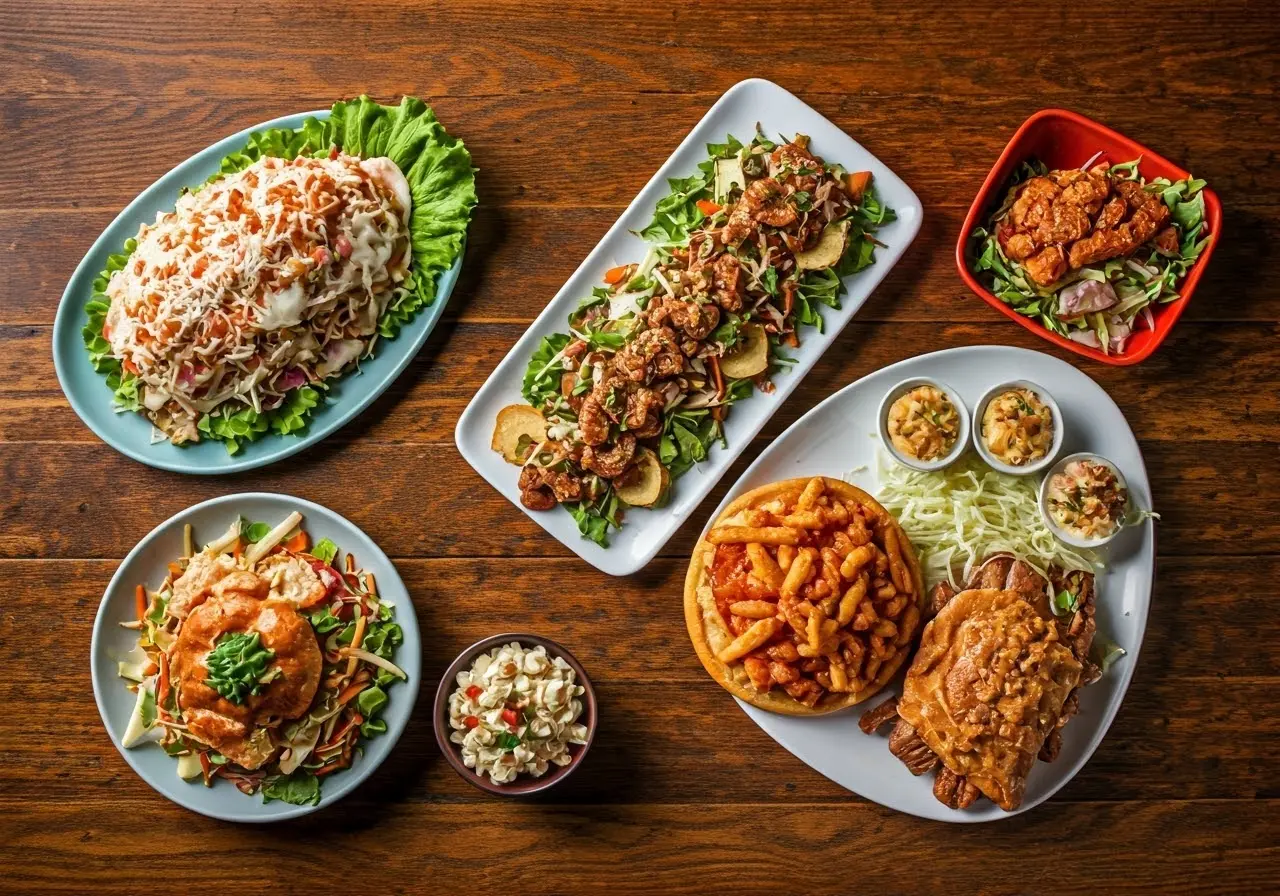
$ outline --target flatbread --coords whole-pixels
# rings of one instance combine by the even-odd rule
[[[821,715],[848,708],[873,696],[891,680],[911,653],[911,641],[882,665],[875,678],[860,690],[848,693],[826,693],[814,707],[805,705],[777,687],[763,693],[754,688],[741,662],[725,664],[717,660],[717,653],[735,638],[720,613],[712,591],[710,573],[716,547],[702,538],[695,547],[685,581],[684,602],[686,625],[699,659],[714,680],[736,697],[767,711],[796,716]],[[906,534],[888,511],[866,492],[840,480],[824,477],[827,493],[871,507],[896,530],[913,582],[917,609],[922,610],[925,593],[922,572],[913,547]],[[740,524],[743,512],[782,496],[797,497],[812,477],[781,481],[749,491],[732,502],[714,523],[713,527]]]

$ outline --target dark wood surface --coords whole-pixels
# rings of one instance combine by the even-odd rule
[[[1280,733],[1280,631],[1274,590],[1280,567],[1280,295],[1271,246],[1280,234],[1280,167],[1277,157],[1280,22],[1269,3],[941,4],[918,1],[789,5],[408,2],[273,4],[4,0],[0,11],[0,389],[0,563],[5,585],[0,617],[0,891],[134,894],[157,888],[156,870],[182,888],[332,890],[335,877],[357,892],[1168,892],[1275,893],[1280,886],[1280,790],[1269,778]],[[941,347],[995,342],[1058,351],[996,315],[962,287],[950,253],[967,204],[1013,129],[1037,108],[1057,104],[1099,118],[1208,179],[1225,205],[1222,241],[1199,291],[1167,345],[1133,370],[1081,363],[1125,411],[1145,451],[1159,511],[1159,575],[1136,677],[1109,735],[1085,769],[1052,800],[1024,816],[975,827],[927,823],[847,794],[773,744],[700,669],[683,629],[679,586],[693,536],[744,460],[645,572],[611,581],[572,556],[488,487],[455,453],[451,430],[470,396],[644,182],[720,93],[746,76],[767,76],[801,96],[893,167],[924,200],[925,225],[913,248],[747,453],[747,458],[829,392],[888,363]],[[286,465],[219,479],[188,479],[137,465],[98,442],[66,405],[51,367],[50,329],[62,287],[97,234],[133,196],[174,165],[229,132],[365,91],[385,101],[407,92],[425,97],[475,155],[481,194],[462,278],[440,327],[400,381],[350,427]],[[406,737],[369,783],[333,809],[265,830],[195,817],[157,796],[125,765],[102,728],[91,693],[88,653],[94,611],[117,561],[155,524],[199,499],[249,489],[276,489],[324,502],[362,526],[395,560],[414,596],[430,678]],[[506,628],[532,629],[567,643],[591,670],[602,704],[602,730],[582,773],[540,800],[505,803],[474,791],[438,757],[425,710],[440,671],[470,641]]]

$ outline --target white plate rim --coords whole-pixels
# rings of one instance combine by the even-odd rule
[[[1116,690],[1096,724],[1091,738],[1076,760],[1047,791],[1034,800],[1028,800],[1011,813],[988,804],[991,811],[951,810],[938,803],[931,814],[900,805],[890,805],[852,790],[864,799],[916,817],[962,824],[985,823],[1015,816],[1031,810],[1049,800],[1071,781],[1088,762],[1107,734],[1123,702],[1133,678],[1146,630],[1157,567],[1155,526],[1146,526],[1144,531],[1150,534],[1150,572],[1138,604],[1135,639],[1126,649],[1126,655],[1116,671]],[[699,536],[703,537],[717,518],[733,500],[752,486],[748,485],[758,470],[784,449],[790,438],[812,420],[826,413],[845,396],[861,388],[872,378],[890,374],[890,383],[903,378],[923,360],[953,359],[962,355],[989,351],[1044,358],[1084,377],[1104,396],[1123,420],[1127,418],[1106,391],[1082,370],[1052,355],[1015,346],[985,344],[949,348],[910,357],[870,372],[829,396],[793,423],[754,460],[729,490],[719,506],[710,514]],[[775,715],[734,698],[746,714],[783,748],[820,774],[826,775],[793,750],[769,729],[769,723]],[[1137,437],[1129,426],[1128,435],[1133,441],[1138,460],[1137,467],[1125,471],[1126,478],[1135,491],[1149,498],[1150,486],[1147,470]],[[876,704],[877,697],[843,712],[857,715]],[[849,471],[821,475],[841,476]],[[797,470],[795,476],[807,475]]]
[[[613,576],[628,576],[645,567],[699,506],[709,492],[759,433],[905,254],[920,231],[924,210],[916,193],[883,162],[842,129],[779,85],[761,78],[747,78],[727,90],[698,121],[528,327],[469,402],[455,426],[455,444],[463,457],[479,475],[541,528],[596,569]],[[739,431],[727,449],[712,447],[713,455],[686,474],[682,487],[690,497],[681,512],[668,507],[658,511],[630,510],[624,528],[641,525],[658,534],[641,552],[626,553],[615,543],[624,533],[610,532],[614,544],[606,550],[581,536],[567,514],[558,508],[545,512],[531,511],[520,503],[514,466],[502,478],[485,470],[494,421],[482,418],[482,407],[491,395],[506,393],[518,384],[529,355],[544,335],[564,329],[553,321],[562,319],[583,295],[575,284],[593,270],[603,270],[602,262],[627,223],[642,206],[647,216],[657,198],[666,195],[666,180],[689,170],[678,161],[694,146],[702,158],[701,144],[724,139],[724,133],[709,134],[716,113],[750,90],[764,91],[774,100],[840,134],[865,156],[877,182],[890,183],[899,197],[893,204],[899,220],[887,227],[900,226],[888,248],[880,250],[875,264],[845,280],[846,291],[840,311],[825,309],[823,335],[809,330],[807,340],[826,340],[826,347],[779,378],[773,396],[752,396],[765,409],[747,429]],[[661,513],[664,517],[641,518],[649,513]],[[756,114],[762,119],[768,115],[762,110]]]
[[[421,639],[412,598],[395,566],[372,538],[344,516],[318,503],[286,494],[270,492],[243,492],[212,498],[183,509],[157,525],[142,538],[120,563],[105,589],[94,620],[89,659],[95,703],[107,736],[130,768],[159,795],[192,812],[223,821],[255,824],[282,821],[306,815],[329,806],[353,792],[370,777],[394,749],[413,715],[421,682]],[[393,717],[387,717],[388,730],[378,737],[380,756],[373,760],[365,748],[360,758],[361,767],[346,769],[351,777],[339,780],[322,795],[319,804],[303,806],[263,804],[259,795],[244,795],[245,810],[225,812],[209,808],[196,799],[179,799],[162,789],[141,766],[131,750],[123,747],[113,730],[104,696],[106,688],[114,686],[124,687],[123,680],[111,675],[106,681],[99,674],[98,656],[105,646],[108,606],[131,567],[157,539],[170,529],[202,511],[251,500],[277,503],[302,512],[305,520],[310,513],[323,518],[339,528],[346,528],[365,540],[372,549],[361,551],[391,573],[379,572],[378,579],[380,589],[389,584],[397,585],[406,597],[407,606],[398,605],[395,620],[405,633],[401,648],[407,660],[400,664],[410,676],[396,695],[399,706]]]

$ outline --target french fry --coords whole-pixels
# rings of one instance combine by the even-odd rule
[[[817,552],[811,548],[805,548],[797,552],[795,558],[787,572],[780,591],[782,595],[794,597],[798,595],[800,589],[808,580],[813,570],[814,562]]]
[[[836,662],[832,662],[829,668],[829,672],[833,691],[841,692],[845,692],[849,690],[849,680],[845,669],[843,665]]]
[[[733,602],[728,606],[731,614],[749,619],[765,619],[775,617],[779,611],[777,605],[765,600],[746,600]]]
[[[796,555],[796,547],[789,545],[780,545],[777,549],[777,561],[780,569],[785,573],[790,569]]]
[[[706,536],[708,542],[714,545],[737,543],[756,543],[766,545],[800,545],[804,533],[797,530],[780,527],[723,526],[711,529]]]
[[[821,513],[817,509],[789,514],[781,518],[780,522],[785,526],[800,529],[820,529],[825,525],[825,521]]]
[[[885,551],[888,558],[890,575],[897,592],[908,592],[910,588],[910,578],[906,573],[897,526],[889,525],[885,530]]]
[[[895,640],[895,646],[904,647],[911,639],[920,620],[920,609],[914,604],[907,608],[898,626],[898,634]]]
[[[806,635],[808,640],[808,645],[814,652],[819,652],[822,645],[821,628],[821,623],[824,621],[821,612],[816,610],[810,613],[808,618]]]
[[[853,620],[859,607],[866,595],[868,584],[868,578],[864,572],[853,583],[843,596],[840,603],[837,618],[841,626],[846,625]]]
[[[745,631],[737,637],[717,654],[717,659],[723,663],[730,663],[759,648],[776,635],[781,625],[780,621],[775,618],[757,620]]]
[[[865,566],[871,563],[874,557],[875,546],[870,544],[865,544],[855,548],[845,557],[839,570],[842,577],[847,581],[851,581],[855,579]]]
[[[785,573],[763,545],[755,542],[747,544],[747,556],[752,568],[753,574],[775,591],[780,590],[785,577]]]
[[[814,477],[808,481],[796,502],[797,509],[803,511],[809,510],[817,504],[818,499],[825,491],[825,480],[821,477]]]

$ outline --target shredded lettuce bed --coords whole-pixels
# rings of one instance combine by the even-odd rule
[[[880,455],[878,500],[896,517],[921,556],[921,565],[929,587],[946,580],[959,589],[986,557],[999,552],[1011,553],[1044,575],[1053,563],[1067,570],[1095,571],[1100,565],[1095,553],[1071,549],[1053,536],[1041,517],[1035,479],[998,473],[971,456],[937,473],[913,471]]]
[[[448,134],[427,105],[417,98],[405,96],[399,106],[383,106],[364,95],[356,100],[335,102],[326,121],[309,116],[299,129],[269,129],[251,134],[244,148],[221,159],[220,171],[206,182],[243,170],[264,156],[295,158],[300,155],[324,156],[334,147],[363,158],[387,156],[398,166],[410,185],[413,203],[410,220],[412,258],[409,278],[378,324],[381,338],[393,339],[402,327],[435,301],[438,276],[453,266],[463,250],[468,223],[477,199],[471,156],[459,139]],[[297,388],[280,407],[259,412],[248,406],[221,408],[202,418],[198,426],[203,436],[223,442],[231,455],[269,432],[284,435],[304,431],[316,407],[324,403],[327,384]],[[137,241],[129,239],[93,283],[93,293],[85,308],[87,319],[82,335],[94,369],[104,375],[114,395],[114,406],[122,412],[139,410],[138,382],[113,356],[101,329],[110,303],[105,294],[110,275],[123,268]]]
[[[1016,187],[1030,178],[1048,174],[1048,166],[1036,159],[1022,163],[1008,182],[1005,200],[984,226],[976,227],[969,236],[967,264],[991,292],[1022,315],[1035,319],[1054,333],[1098,348],[1105,354],[1121,352],[1130,334],[1139,330],[1139,315],[1147,328],[1153,328],[1150,307],[1179,299],[1178,285],[1212,237],[1206,231],[1203,180],[1192,178],[1172,182],[1165,178],[1143,179],[1137,170],[1141,159],[1111,166],[1108,173],[1141,183],[1146,191],[1159,194],[1172,213],[1170,223],[1178,230],[1179,253],[1170,255],[1148,247],[1129,257],[1112,259],[1073,271],[1047,289],[1032,281],[1021,264],[1010,260],[1002,251],[994,232],[996,223],[1009,211]],[[1089,313],[1078,319],[1064,320],[1059,315],[1059,295],[1084,279],[1111,286],[1118,303],[1102,312]]]

